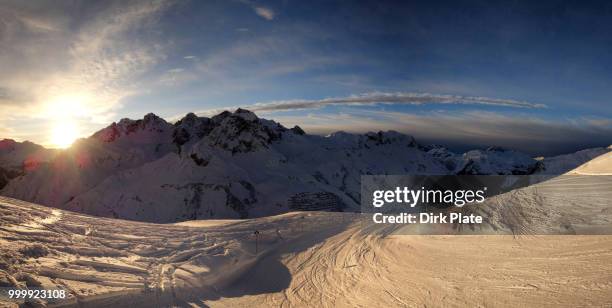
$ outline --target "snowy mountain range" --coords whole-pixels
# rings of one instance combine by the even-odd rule
[[[47,163],[53,159],[58,150],[48,149],[28,141],[22,142],[17,142],[11,139],[4,139],[0,141],[0,188],[6,185],[11,179],[22,175],[29,171],[36,169],[42,164]]]
[[[295,210],[335,210],[359,208],[360,176],[370,174],[529,174],[538,173],[561,174],[611,150],[607,148],[594,148],[556,157],[535,159],[523,153],[495,147],[458,154],[440,146],[421,145],[411,136],[392,131],[361,134],[338,132],[328,136],[308,135],[299,127],[287,128],[276,122],[259,118],[250,111],[239,109],[232,113],[226,111],[210,118],[189,114],[173,125],[150,113],[140,120],[124,119],[97,132],[90,137],[79,140],[69,149],[62,151],[47,150],[28,142],[20,143],[5,139],[0,146],[0,194],[49,206],[100,216],[154,222],[170,222],[211,218],[242,218],[267,216]]]

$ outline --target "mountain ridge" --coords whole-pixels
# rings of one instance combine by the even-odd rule
[[[262,119],[244,108],[232,112],[226,111],[209,118],[189,113],[174,125],[151,113],[139,120],[123,119],[104,128],[87,138],[78,140],[71,148],[61,151],[44,163],[10,178],[0,193],[7,196],[59,208],[101,216],[156,222],[169,222],[207,218],[242,218],[272,215],[294,210],[313,209],[341,210],[359,208],[360,178],[361,174],[505,174],[562,173],[610,150],[605,148],[584,150],[578,155],[537,160],[517,151],[495,147],[458,154],[443,147],[419,144],[414,137],[393,131],[383,131],[360,134],[337,132],[325,137],[306,134],[300,127],[288,128],[272,120]]]

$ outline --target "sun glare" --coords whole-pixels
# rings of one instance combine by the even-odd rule
[[[53,147],[60,148],[69,148],[75,140],[80,136],[79,132],[80,130],[77,124],[79,119],[87,116],[90,111],[87,107],[92,97],[83,92],[76,92],[71,94],[54,96],[47,102],[43,113],[46,118],[52,119],[48,144]]]
[[[52,131],[51,141],[53,145],[59,148],[67,148],[72,145],[73,142],[77,139],[78,135],[76,124],[72,122],[60,122],[55,124]]]

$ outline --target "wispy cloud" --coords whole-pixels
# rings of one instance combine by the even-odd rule
[[[250,0],[235,0],[238,2],[244,4],[248,6],[252,9],[255,14],[269,21],[273,20],[275,17],[275,11],[269,7],[263,6]]]
[[[465,105],[485,105],[518,108],[546,108],[546,105],[537,103],[508,99],[473,96],[465,96],[425,93],[403,92],[388,93],[384,92],[373,92],[363,94],[344,97],[327,98],[318,100],[291,100],[275,101],[242,106],[252,111],[261,113],[270,112],[295,110],[316,109],[322,108],[328,106],[361,106],[385,104],[408,105],[441,104],[450,105],[454,104]],[[206,110],[198,113],[208,115],[217,113],[221,110],[216,109],[214,110]]]
[[[171,6],[172,1],[132,1],[119,3],[109,2],[102,6],[85,7],[88,11],[80,11],[78,3],[22,5],[18,2],[4,6],[0,12],[0,19],[5,27],[0,27],[0,42],[4,51],[0,54],[0,66],[4,67],[0,79],[0,104],[4,107],[13,106],[10,115],[20,120],[11,122],[6,113],[0,113],[1,121],[31,133],[23,138],[45,143],[45,137],[40,131],[24,126],[41,121],[55,121],[54,117],[71,117],[82,124],[83,132],[89,133],[92,129],[91,125],[98,126],[111,120],[122,99],[140,90],[135,85],[136,76],[147,71],[164,58],[163,43],[152,40],[150,36],[134,37],[133,33],[142,33],[155,27],[157,16]]]
[[[254,10],[256,14],[265,19],[269,21],[273,20],[275,17],[275,13],[272,9],[260,6],[256,7],[254,7]]]
[[[182,72],[174,72],[164,71],[154,77],[159,86],[184,87],[189,88],[193,97],[202,96],[206,97],[216,92],[220,96],[243,91],[259,91],[270,88],[279,78],[301,74],[307,74],[330,66],[351,63],[351,58],[340,58],[323,54],[316,50],[304,47],[304,43],[300,37],[280,37],[264,35],[245,38],[208,53],[197,55],[189,58]],[[199,84],[195,89],[189,87],[194,84]]]

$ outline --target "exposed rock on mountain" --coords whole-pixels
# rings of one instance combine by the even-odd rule
[[[338,132],[326,137],[306,134],[300,127],[288,129],[276,122],[259,118],[248,110],[239,109],[234,112],[225,111],[211,118],[199,117],[191,113],[173,125],[150,113],[140,120],[123,119],[76,143],[69,149],[61,152],[49,162],[11,180],[0,193],[7,196],[51,206],[95,215],[145,221],[168,222],[207,218],[242,218],[272,215],[292,210],[327,209],[331,210],[358,209],[360,200],[360,176],[371,174],[528,174],[558,170],[595,155],[599,150],[562,157],[536,160],[522,153],[494,147],[457,154],[443,147],[421,145],[411,136],[392,131],[361,134]],[[16,175],[0,170],[0,183]]]
[[[231,152],[232,154],[249,152],[264,148],[268,148],[271,142],[280,139],[283,132],[288,129],[273,121],[264,120],[257,118],[254,113],[243,109],[239,109],[234,113],[225,112],[213,118],[214,127],[207,136],[208,142],[211,146],[218,147]]]
[[[523,175],[532,174],[537,171],[542,169],[542,164],[525,154],[515,151],[505,149],[498,147],[490,147],[484,150],[471,150],[461,156],[460,163],[455,171],[458,174],[474,175],[485,174],[504,174]]]

